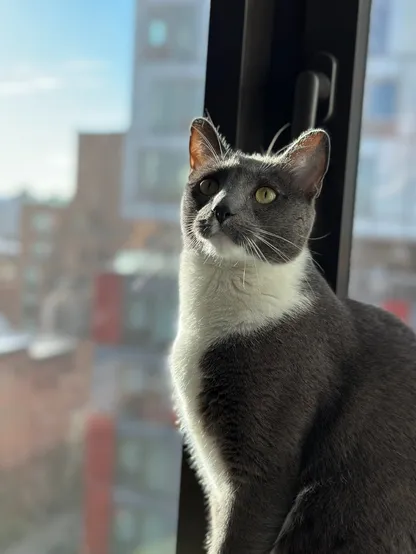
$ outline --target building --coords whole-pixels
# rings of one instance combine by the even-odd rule
[[[0,237],[0,319],[7,325],[17,326],[20,316],[20,301],[19,296],[20,292],[18,279],[21,248],[20,241],[16,239]]]
[[[41,325],[44,330],[55,330],[82,337],[87,336],[89,327],[92,284],[95,274],[105,269],[130,235],[131,225],[120,217],[120,202],[124,136],[122,133],[100,134],[92,134],[80,133],[78,140],[78,163],[76,189],[74,197],[65,210],[55,234],[53,248],[45,270],[45,283]]]
[[[0,197],[0,238],[18,240],[20,235],[20,216],[23,205],[31,199],[30,195],[25,192],[23,192],[15,196]]]
[[[202,114],[203,107],[207,41],[210,1],[206,0],[172,0],[163,3],[153,0],[138,0],[136,12],[136,32],[131,125],[126,137],[123,182],[123,216],[132,219],[146,218],[172,222],[178,222],[178,208],[182,190],[188,175],[188,154],[189,123],[192,118]]]
[[[356,298],[381,305],[404,301],[408,303],[408,322],[416,325],[416,192],[416,166],[413,159],[416,148],[416,45],[412,23],[415,19],[416,6],[413,0],[373,0],[364,102],[360,160],[358,172],[351,271],[350,294]]]
[[[37,526],[41,526],[54,517],[71,513],[78,509],[81,501],[82,449],[82,432],[74,433],[74,418],[79,411],[88,404],[91,361],[91,344],[87,341],[80,342],[60,336],[39,336],[35,339],[24,333],[9,332],[0,336],[0,409],[3,416],[0,421],[0,488],[3,500],[0,516],[0,551],[5,552],[8,547],[24,537]]]
[[[56,233],[60,225],[64,212],[63,206],[59,204],[55,205],[48,203],[27,202],[22,204],[20,212],[20,243],[18,269],[15,278],[18,293],[17,294],[16,304],[19,314],[19,323],[23,328],[33,331],[38,327],[45,286],[45,269],[53,250]]]

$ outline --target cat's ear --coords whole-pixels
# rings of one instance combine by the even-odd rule
[[[210,162],[215,161],[222,157],[223,152],[226,147],[225,143],[209,119],[200,117],[193,120],[190,129],[189,151],[190,157],[190,166],[191,170],[197,170]]]
[[[307,197],[312,198],[319,196],[322,188],[322,183],[328,169],[330,154],[330,139],[328,134],[322,129],[313,129],[304,133],[288,147],[282,155],[283,160],[285,165],[290,172],[295,185],[303,190]]]

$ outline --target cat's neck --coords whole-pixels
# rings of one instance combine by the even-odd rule
[[[246,333],[254,331],[287,316],[293,316],[310,308],[313,302],[313,294],[307,284],[307,274],[310,263],[310,255],[307,249],[301,252],[297,258],[285,264],[273,265],[259,261],[242,263],[221,262],[211,260],[191,250],[185,249],[181,255],[180,274],[180,329],[196,332],[200,329],[209,328],[219,333],[241,332]]]

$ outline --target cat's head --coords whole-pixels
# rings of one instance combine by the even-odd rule
[[[215,260],[237,262],[256,259],[274,263],[283,263],[293,259],[302,251],[307,243],[315,219],[315,200],[321,191],[322,183],[328,167],[330,143],[327,133],[319,129],[309,131],[303,134],[280,154],[263,156],[258,154],[248,155],[230,148],[209,120],[200,117],[192,122],[190,136],[190,176],[183,196],[182,207],[182,226],[185,248],[194,250]]]

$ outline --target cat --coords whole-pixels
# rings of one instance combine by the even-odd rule
[[[330,160],[330,138],[324,130],[316,129],[306,132],[277,155],[249,155],[231,149],[209,119],[198,118],[192,122],[190,136],[190,173],[181,204],[181,223],[183,239],[179,279],[179,322],[170,360],[176,408],[187,445],[207,500],[210,521],[206,545],[208,554],[368,554],[416,552],[416,338],[412,331],[388,312],[355,301],[338,299],[313,263],[307,243],[315,220],[315,206]]]

